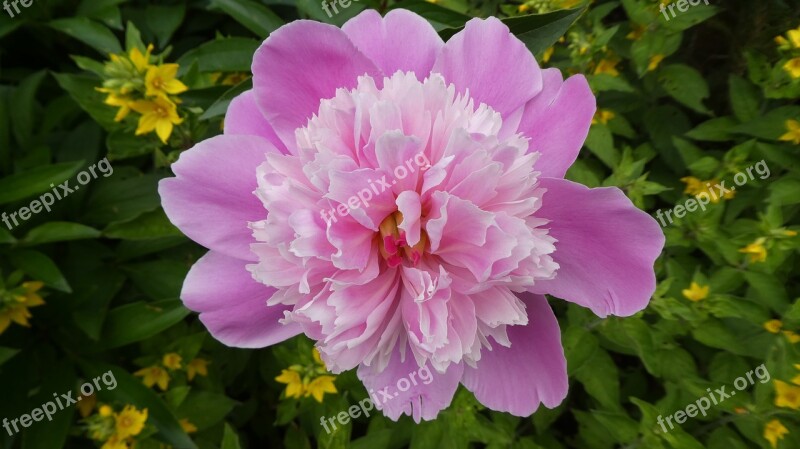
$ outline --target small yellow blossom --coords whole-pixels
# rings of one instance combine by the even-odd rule
[[[101,449],[129,449],[130,447],[126,441],[122,438],[121,438],[116,435],[113,435],[102,445]]]
[[[210,362],[204,359],[200,358],[196,358],[186,365],[187,376],[188,380],[192,381],[196,375],[204,376],[204,377],[208,375],[207,367]]]
[[[741,415],[742,414],[747,414],[748,412],[748,410],[746,408],[742,407],[736,407],[735,409],[734,407],[734,412]]]
[[[156,384],[164,391],[167,389],[170,379],[169,375],[166,370],[158,366],[152,366],[150,367],[144,368],[134,373],[135,376],[143,377],[143,382],[147,387],[151,387]]]
[[[517,7],[519,13],[524,13],[530,9],[530,6],[526,4],[522,4]]]
[[[130,50],[129,54],[129,58],[136,68],[140,73],[146,71],[150,65],[150,59],[151,53],[154,47],[151,43],[147,48],[144,54],[136,47]],[[116,55],[111,55],[112,61]]]
[[[542,58],[542,62],[547,63],[551,58],[554,52],[555,48],[553,47],[548,47],[543,53]]]
[[[118,123],[128,116],[131,110],[130,106],[133,101],[129,96],[118,93],[113,90],[105,88],[97,88],[98,91],[108,93],[108,95],[104,101],[104,104],[111,106],[118,107],[119,109],[114,119]]]
[[[24,327],[30,327],[29,319],[33,316],[28,309],[46,304],[37,292],[45,285],[41,282],[37,281],[35,282],[26,282],[21,285],[23,291],[22,294],[14,296],[14,299],[11,304],[7,304],[5,308],[0,311],[0,335],[11,325],[12,321]]]
[[[789,73],[790,77],[794,79],[800,78],[800,57],[796,57],[789,60],[783,65],[784,70]]]
[[[798,27],[798,28],[790,30],[787,33],[788,39],[791,43],[794,48],[800,48],[800,27]]]
[[[790,408],[794,410],[800,409],[800,387],[791,385],[776,379],[775,383],[776,395],[774,402],[774,404],[778,407]]]
[[[146,134],[155,131],[162,142],[166,143],[172,133],[174,125],[182,124],[183,120],[178,116],[176,105],[167,98],[160,96],[151,101],[147,100],[134,101],[131,105],[132,109],[142,114],[139,120],[136,135]]]
[[[632,29],[626,36],[627,39],[632,40],[637,40],[641,39],[644,34],[646,30],[646,27],[642,25],[634,25]]]
[[[762,237],[757,239],[757,240],[743,248],[739,249],[739,253],[744,253],[749,255],[750,263],[763,262],[767,259],[767,251],[764,245],[766,239]]]
[[[785,435],[789,433],[787,428],[777,419],[773,419],[767,423],[764,429],[764,438],[769,441],[772,448],[777,448],[777,444],[778,440],[782,440]]]
[[[800,145],[800,121],[791,119],[785,122],[787,133],[783,134],[778,140],[792,142],[796,145]]]
[[[695,282],[691,282],[689,289],[683,289],[682,292],[683,296],[690,301],[697,302],[707,298],[710,288],[709,286],[702,286]]]
[[[619,72],[616,68],[617,64],[619,63],[619,59],[614,57],[606,58],[600,60],[594,70],[594,74],[607,74],[615,77],[619,76]]]
[[[700,179],[692,176],[687,176],[689,177],[684,177],[679,179],[686,184],[686,189],[685,187],[684,193],[692,195],[695,195],[705,190],[703,183]]]
[[[175,353],[168,353],[163,356],[162,363],[165,367],[171,370],[176,370],[181,369],[182,365],[182,358],[179,354]]]
[[[128,405],[119,413],[115,415],[115,421],[116,435],[121,439],[125,439],[132,436],[138,435],[143,429],[148,417],[148,410],[144,409],[141,411],[137,410],[134,406]]]
[[[98,412],[100,416],[104,417],[108,417],[113,415],[113,410],[110,406],[106,405],[102,405],[99,409]]]
[[[287,385],[285,392],[287,397],[299,398],[303,396],[306,390],[299,373],[297,371],[289,369],[284,369],[279,376],[274,379],[279,382]]]
[[[337,391],[334,384],[335,376],[323,375],[312,380],[306,387],[305,396],[313,396],[315,400],[321,403],[323,402],[323,397],[325,393],[336,393]]]
[[[800,386],[800,374],[792,378],[791,382],[796,385]]]
[[[145,79],[146,96],[156,97],[157,96],[164,96],[168,94],[175,95],[179,94],[188,90],[187,86],[176,78],[177,72],[179,68],[179,64],[164,64],[160,66],[150,66],[147,71]]]
[[[77,408],[80,414],[84,419],[90,416],[97,403],[97,396],[93,394],[88,396],[81,395],[81,398],[77,405]]]
[[[198,431],[198,428],[193,424],[186,418],[179,420],[179,423],[182,428],[187,434],[194,433]]]
[[[780,320],[775,319],[767,321],[763,325],[764,329],[771,333],[778,334],[782,328],[783,324]]]
[[[791,344],[795,344],[799,342],[800,342],[800,335],[792,331],[788,330],[784,330],[783,333]]]
[[[797,231],[789,230],[785,230],[781,233],[785,236],[788,237],[794,237],[798,235],[798,233]]]
[[[651,57],[648,64],[647,71],[655,71],[664,59],[666,57],[662,54],[658,54],[651,56]]]
[[[606,124],[615,117],[615,113],[613,111],[606,109],[598,109],[594,116],[592,120],[593,125],[601,124],[605,125]]]

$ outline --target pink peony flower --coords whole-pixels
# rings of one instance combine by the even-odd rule
[[[339,28],[311,21],[296,21],[272,33],[253,57],[254,88],[232,101],[225,122],[225,134],[203,142],[182,154],[173,167],[176,177],[163,180],[159,189],[167,216],[189,237],[211,250],[190,269],[181,296],[217,339],[233,347],[265,347],[302,333],[313,339],[326,365],[335,373],[354,368],[369,391],[380,391],[422,366],[432,367],[433,381],[415,384],[379,406],[393,420],[405,413],[419,419],[432,419],[449,404],[460,382],[489,408],[526,417],[540,406],[556,407],[567,395],[568,379],[558,323],[543,294],[547,293],[589,308],[599,316],[627,316],[645,308],[655,287],[653,264],[665,243],[659,225],[616,188],[590,189],[562,178],[583,145],[595,110],[595,99],[583,75],[564,80],[557,69],[541,70],[528,50],[498,19],[472,20],[445,44],[425,20],[409,11],[395,10],[382,17],[369,9]]]

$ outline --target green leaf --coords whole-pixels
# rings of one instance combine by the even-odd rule
[[[13,348],[4,347],[0,347],[0,366],[1,366],[21,351]]]
[[[146,25],[156,36],[161,47],[167,47],[172,36],[184,21],[186,10],[186,6],[183,2],[175,5],[148,5],[145,11]]]
[[[97,361],[83,361],[79,364],[87,377],[94,378],[112,372],[118,386],[113,389],[104,388],[97,393],[100,400],[109,403],[131,404],[140,409],[148,408],[148,422],[154,425],[158,430],[161,437],[176,448],[187,449],[197,449],[196,445],[183,430],[177,420],[157,394],[142,384],[141,380],[131,375],[123,368]]]
[[[65,222],[49,222],[32,229],[20,243],[30,245],[34,245],[46,243],[96,238],[102,234],[97,230],[88,226],[77,223]]]
[[[234,429],[230,425],[226,423],[224,429],[223,437],[221,442],[220,449],[241,449],[238,436]]]
[[[46,74],[46,71],[39,71],[25,78],[14,92],[11,99],[11,104],[15,105],[14,112],[11,116],[15,138],[20,145],[24,147],[31,145],[31,140],[33,133],[35,120],[34,113],[34,108],[36,105],[35,95]]]
[[[211,0],[211,6],[219,8],[232,17],[237,21],[260,37],[265,38],[272,32],[280,27],[285,23],[275,13],[261,4],[251,0]]]
[[[130,220],[144,213],[157,209],[160,205],[160,198],[157,192],[158,182],[164,175],[154,173],[125,179],[117,178],[121,174],[111,178],[94,191],[87,204],[85,220],[91,223],[101,223],[120,222]]]
[[[164,331],[180,321],[189,314],[189,310],[184,308],[180,300],[173,299],[151,302],[138,302],[121,306],[111,310],[106,318],[101,340],[104,347],[111,348],[122,346],[143,340]]]
[[[533,54],[539,54],[554,44],[566,33],[569,28],[585,10],[585,8],[578,8],[561,10],[543,14],[507,18],[502,20],[509,28],[512,34],[521,40]]]
[[[684,64],[673,64],[663,67],[659,72],[659,80],[662,86],[667,92],[671,96],[680,103],[698,112],[705,114],[711,114],[711,111],[702,102],[710,95],[708,86],[705,80],[697,70]]]
[[[132,132],[119,129],[112,132],[107,136],[106,142],[108,149],[108,156],[109,160],[114,161],[151,154],[155,152],[155,150],[161,146],[159,142],[155,139],[150,139],[143,136],[136,136]]]
[[[210,106],[206,110],[199,118],[199,120],[206,120],[220,116],[225,115],[231,101],[240,94],[252,88],[252,78],[249,78],[232,87],[221,96]]]
[[[614,148],[614,142],[613,137],[608,127],[604,125],[595,125],[590,128],[585,144],[589,150],[601,160],[604,164],[613,169],[620,163],[621,157],[619,151]]]
[[[188,418],[188,420],[200,429],[205,429],[215,425],[224,419],[237,403],[223,394],[206,391],[202,391],[196,392],[192,391],[181,404],[176,413],[180,418]]]
[[[180,289],[182,282],[189,270],[189,265],[183,262],[165,259],[137,264],[128,265],[124,267],[133,282],[144,292],[152,298],[158,300],[166,298],[178,297],[180,293]]]
[[[731,117],[728,116],[724,117],[714,118],[700,124],[684,135],[695,140],[704,141],[730,141],[735,139],[731,132],[737,125],[737,121]]]
[[[49,449],[65,447],[73,419],[75,408],[67,408],[52,415],[52,420],[43,420],[33,426],[23,434],[21,449]],[[43,404],[50,402],[55,406],[52,395],[57,392],[59,393],[69,391],[74,388],[78,381],[73,365],[62,362],[56,366],[48,367],[59,374],[55,376],[47,376],[37,395],[29,399],[34,404]]]
[[[191,66],[196,61],[200,72],[249,72],[254,54],[260,44],[259,40],[237,37],[231,38],[219,39],[208,42],[184,54],[177,62],[180,66],[179,76],[183,75]]]
[[[730,75],[729,80],[729,91],[731,106],[737,119],[742,122],[746,122],[754,119],[759,115],[760,103],[761,102],[758,90],[755,86],[743,78],[735,75]]]
[[[124,222],[111,223],[103,232],[106,237],[127,240],[148,240],[174,236],[183,236],[182,232],[173,225],[169,220],[162,209],[145,213],[130,221]]]
[[[9,176],[0,180],[0,204],[4,204],[23,199],[52,189],[51,184],[56,186],[72,176],[84,165],[84,161],[63,163],[42,166]]]
[[[56,264],[47,256],[40,252],[32,250],[19,250],[11,253],[9,256],[13,264],[33,279],[41,281],[53,288],[67,293],[71,293],[71,288]]]
[[[123,52],[118,40],[106,26],[97,23],[86,17],[75,17],[71,18],[58,19],[50,22],[49,26],[66,34],[92,47],[104,56],[107,56],[111,53],[117,54]]]
[[[105,95],[95,89],[101,85],[100,80],[94,77],[86,75],[58,74],[53,74],[62,89],[69,93],[70,97],[99,124],[107,130],[111,130],[119,126],[114,120],[116,114],[115,109],[104,104]]]

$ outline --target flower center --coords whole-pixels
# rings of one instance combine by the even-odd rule
[[[404,232],[397,227],[402,223],[403,215],[398,211],[387,216],[381,223],[379,227],[379,231],[376,236],[379,240],[379,249],[382,256],[390,267],[397,267],[405,260],[413,266],[416,267],[425,251],[427,243],[427,235],[424,230],[420,230],[420,240],[414,246],[409,246]]]

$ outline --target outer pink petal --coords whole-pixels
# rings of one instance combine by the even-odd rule
[[[534,293],[547,293],[589,308],[602,318],[608,315],[629,316],[645,308],[655,289],[656,281],[653,266],[664,245],[665,238],[657,222],[646,213],[635,207],[619,188],[603,188],[591,189],[579,184],[560,179],[544,178],[540,185],[546,189],[541,208],[535,216],[549,220],[550,235],[557,239],[556,248],[553,258],[560,266],[555,279],[536,283]]]
[[[437,56],[444,43],[430,24],[422,17],[409,11],[401,9],[392,10],[383,19],[376,10],[367,9],[343,25],[342,29],[361,52],[368,56],[388,77],[399,70],[414,72],[419,80],[425,79],[429,74]]]
[[[375,406],[391,419],[396,420],[403,414],[411,415],[418,424],[422,420],[434,420],[439,412],[450,405],[463,373],[462,364],[451,364],[445,373],[440,373],[426,365],[419,368],[409,348],[406,347],[404,362],[400,360],[399,345],[394,351],[388,366],[381,373],[376,373],[373,368],[363,365],[359,366],[357,373],[372,397]]]
[[[278,343],[301,332],[300,327],[294,323],[285,325],[278,323],[287,307],[281,306],[267,306],[266,302],[276,290],[255,281],[245,267],[246,262],[210,251],[194,264],[184,282],[181,297],[187,307],[200,313],[200,319],[216,339],[229,346],[249,348],[259,348]]]
[[[380,79],[383,73],[366,57],[358,50],[341,29],[314,21],[300,20],[286,25],[271,34],[255,53],[252,66],[254,87],[257,104],[278,135],[291,152],[295,147],[295,129],[306,125],[308,119],[319,110],[320,100],[332,98],[338,88],[355,88],[359,76],[367,74]]]
[[[459,93],[463,93],[468,90],[471,97],[478,103],[485,103],[500,113],[504,119],[509,119],[513,113],[540,92],[542,88],[542,74],[534,57],[521,41],[511,34],[507,26],[496,18],[492,17],[484,20],[475,18],[466,23],[465,29],[453,36],[445,45],[431,71],[443,74],[447,83],[454,83]]]
[[[224,133],[231,135],[253,135],[261,137],[269,141],[283,153],[287,153],[286,147],[278,137],[274,130],[261,113],[256,103],[254,91],[251,89],[239,95],[232,100],[226,113],[224,125]]]
[[[478,400],[486,406],[494,410],[508,412],[517,416],[530,416],[542,402],[547,408],[553,408],[559,405],[567,395],[568,385],[566,361],[561,343],[559,325],[547,301],[543,296],[528,294],[520,295],[527,306],[528,324],[507,327],[511,346],[507,348],[493,342],[491,352],[484,347],[476,368],[465,367],[462,382],[466,388],[473,392]]]
[[[164,210],[172,223],[191,239],[210,249],[232,257],[250,261],[258,260],[249,248],[250,244],[255,242],[247,223],[265,219],[267,212],[254,193],[257,186],[256,168],[265,160],[265,153],[278,151],[271,143],[259,137],[238,135],[222,135],[200,142],[193,148],[182,153],[178,161],[171,166],[177,177],[162,179],[159,184],[159,192]]]
[[[562,82],[562,78],[558,69],[548,69],[543,72],[544,90],[526,105],[518,131],[531,138],[530,151],[539,151],[541,155],[536,164],[536,170],[541,172],[542,176],[562,178],[568,169],[576,159],[583,145],[591,125],[591,121],[596,109],[596,99],[583,75],[575,75]]]

